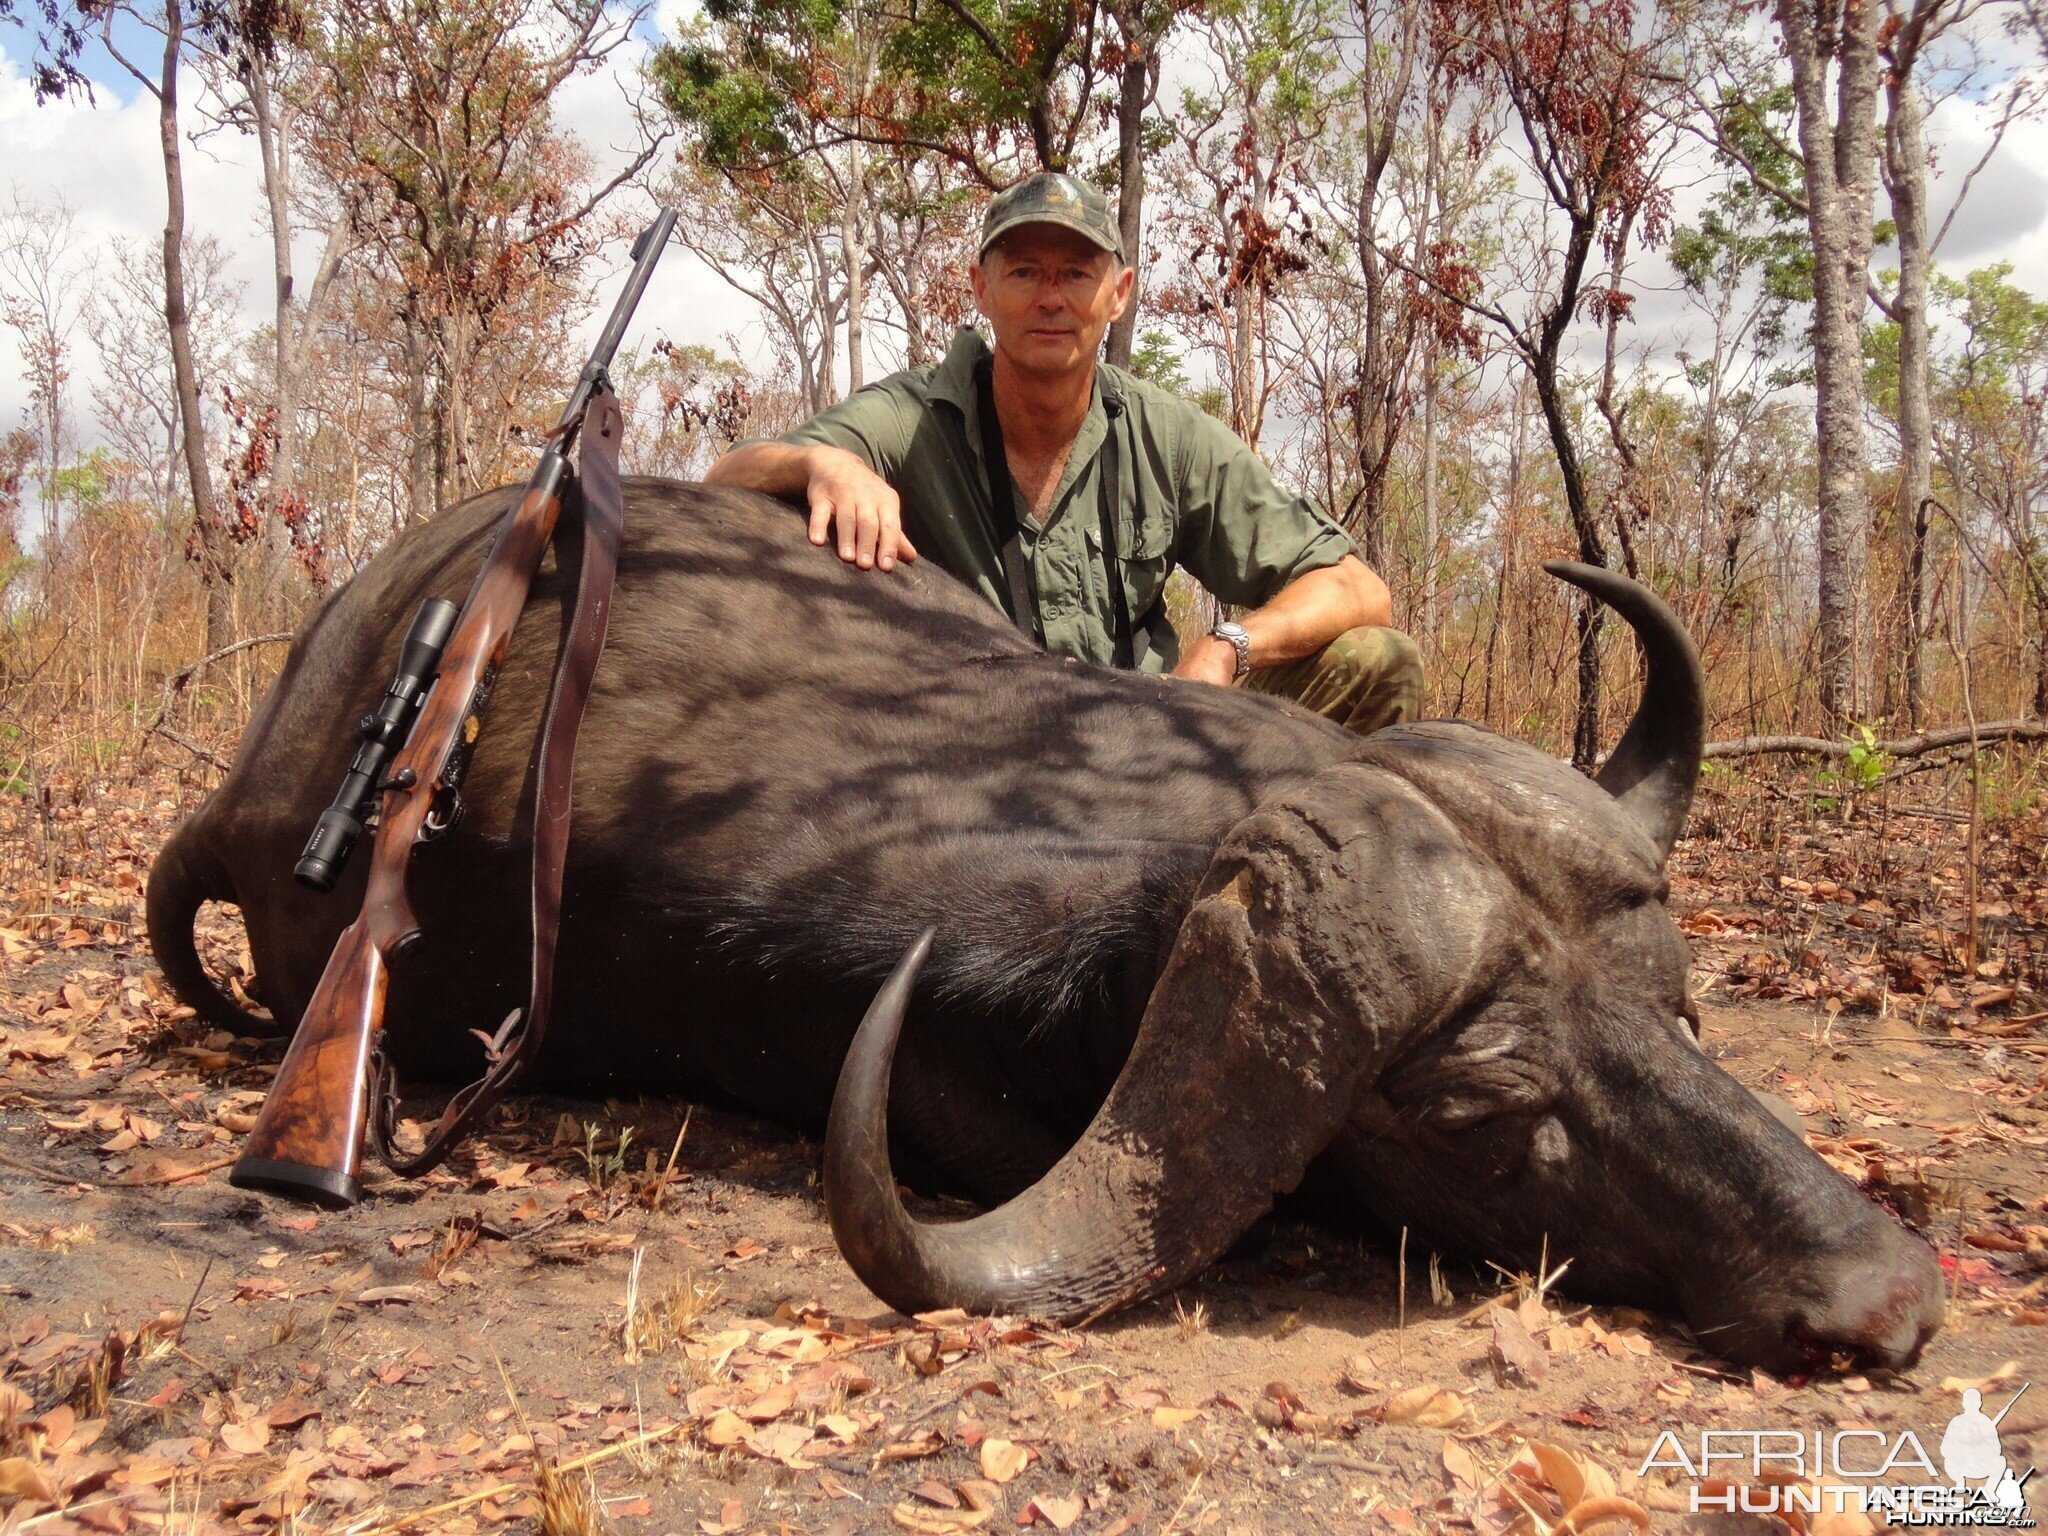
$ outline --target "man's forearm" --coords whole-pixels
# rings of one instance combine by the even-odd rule
[[[1393,621],[1391,597],[1383,581],[1355,555],[1347,555],[1336,564],[1307,572],[1288,584],[1265,605],[1238,618],[1250,638],[1250,666],[1257,669],[1280,665],[1314,653],[1351,628],[1368,625],[1387,626]]]
[[[762,441],[735,448],[721,457],[706,474],[705,483],[753,490],[779,497],[801,501],[808,489],[812,473],[812,448],[771,441]]]

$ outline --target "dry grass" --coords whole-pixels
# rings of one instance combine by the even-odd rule
[[[617,1333],[627,1364],[662,1353],[686,1339],[723,1289],[716,1282],[701,1282],[687,1270],[658,1293],[644,1294],[641,1281],[645,1249],[636,1249],[627,1285],[624,1314]]]

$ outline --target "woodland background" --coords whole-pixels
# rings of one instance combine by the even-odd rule
[[[1113,358],[1202,402],[1357,536],[1425,650],[1432,704],[1591,760],[1631,702],[1629,644],[1539,571],[1561,553],[1625,568],[1674,600],[1709,660],[1714,737],[1803,732],[1877,773],[1868,743],[1922,727],[2048,715],[2048,337],[2047,274],[1941,260],[1955,222],[1979,173],[2048,103],[2048,15],[2035,0],[1202,0],[723,0],[658,16],[608,0],[169,0],[111,4],[0,0],[0,34],[46,110],[139,93],[159,111],[162,242],[82,239],[61,165],[16,164],[0,215],[0,307],[28,404],[0,441],[0,783],[34,800],[119,769],[151,731],[217,763],[298,616],[410,522],[525,471],[651,197],[682,208],[682,241],[730,299],[721,346],[641,330],[620,369],[637,471],[693,475],[738,437],[777,430],[892,368],[935,360],[968,302],[960,269],[990,191],[1044,164],[1108,187],[1142,270],[1142,300],[1110,340]],[[195,228],[186,211],[190,166],[236,136],[259,150],[263,202],[241,229]],[[633,142],[585,143],[561,125],[561,95],[605,71],[626,78]],[[225,276],[235,245],[264,236],[272,258],[267,322]],[[1686,322],[1639,331],[1646,296]]]

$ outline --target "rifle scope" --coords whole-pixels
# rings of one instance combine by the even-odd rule
[[[404,641],[396,676],[373,711],[362,718],[357,733],[361,741],[332,805],[322,813],[295,868],[295,877],[303,884],[322,892],[332,891],[365,825],[375,795],[382,790],[385,766],[408,739],[422,703],[434,679],[460,611],[456,603],[444,599],[429,599],[420,606]]]

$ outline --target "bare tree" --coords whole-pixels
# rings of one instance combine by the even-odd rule
[[[29,395],[29,409],[37,445],[36,481],[41,511],[41,553],[45,560],[55,557],[59,527],[58,475],[65,447],[65,387],[71,374],[71,340],[81,318],[86,265],[76,238],[74,214],[60,196],[45,201],[28,198],[17,183],[0,213],[0,321],[14,334]]]
[[[552,125],[551,102],[565,81],[595,69],[630,36],[645,9],[614,10],[602,0],[365,0],[328,14],[306,42],[317,72],[306,102],[319,116],[309,127],[323,175],[347,209],[357,237],[376,248],[385,273],[401,287],[409,420],[420,440],[411,475],[415,518],[482,487],[495,464],[504,424],[481,410],[471,387],[472,370],[502,322],[539,292],[568,282],[602,237],[589,217],[653,157],[661,138],[651,131],[613,174],[591,186],[584,154]]]
[[[164,309],[180,417],[180,437],[194,520],[190,552],[207,593],[205,645],[209,654],[230,644],[234,638],[238,531],[226,516],[214,490],[200,378],[193,348],[190,294],[186,270],[186,208],[180,92],[181,65],[204,36],[219,47],[238,19],[209,0],[199,0],[202,8],[188,13],[185,0],[163,0],[153,11],[133,4],[109,5],[101,14],[101,41],[107,52],[157,102],[160,151],[166,187],[167,211],[162,245]],[[125,14],[164,40],[160,60],[147,70],[129,57],[124,41],[117,41],[116,18]]]

